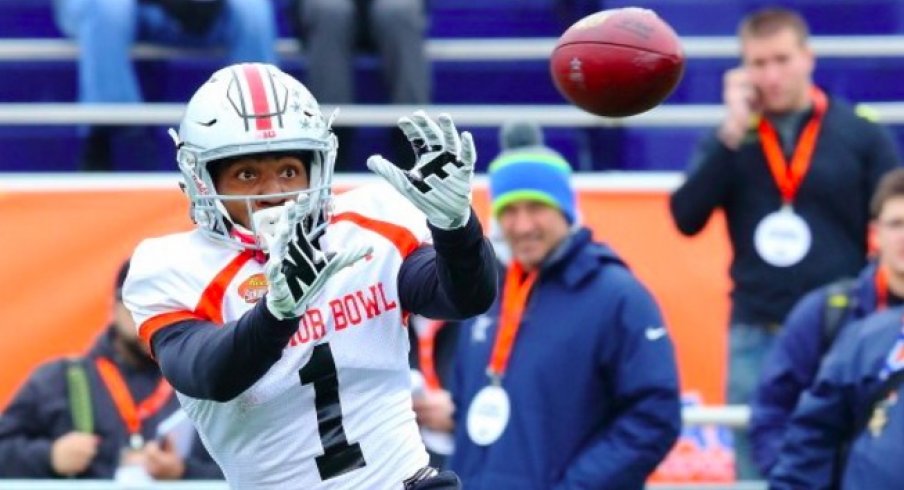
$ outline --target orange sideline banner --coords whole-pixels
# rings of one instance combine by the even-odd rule
[[[103,185],[45,185],[51,178],[12,187],[0,176],[0,270],[5,283],[0,319],[0,406],[5,407],[16,390],[39,364],[58,356],[83,353],[110,321],[114,272],[142,238],[190,229],[187,199],[176,189],[174,176],[171,185],[135,185],[147,179],[111,176],[93,178]],[[721,215],[700,235],[691,239],[679,235],[667,211],[669,189],[636,187],[622,189],[580,184],[580,208],[585,223],[593,229],[596,237],[610,244],[651,289],[662,309],[677,348],[683,391],[698,393],[705,404],[722,404],[725,369],[729,282],[727,274],[730,252]],[[486,187],[480,184],[475,192],[475,206],[482,217],[487,217]]]

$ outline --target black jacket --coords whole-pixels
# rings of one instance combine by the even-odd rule
[[[853,277],[865,266],[867,247],[868,202],[882,174],[900,164],[898,152],[888,132],[877,125],[857,115],[848,104],[831,99],[809,169],[795,199],[794,209],[810,226],[813,245],[803,260],[793,266],[781,268],[766,264],[756,252],[753,239],[756,226],[768,214],[779,210],[782,204],[781,195],[770,173],[755,127],[751,130],[737,151],[729,150],[713,135],[703,141],[691,163],[686,181],[671,197],[671,212],[678,229],[687,236],[698,233],[718,208],[724,211],[734,254],[730,270],[734,286],[732,293],[732,321],[748,323],[781,323],[796,301],[808,291],[842,277]]]
[[[51,361],[39,367],[26,381],[0,416],[0,478],[23,478],[46,479],[61,477],[51,469],[50,452],[53,441],[73,430],[74,426],[69,406],[68,384],[66,375],[70,360],[64,358]],[[91,479],[109,479],[114,476],[122,448],[127,446],[128,436],[126,428],[106,387],[98,374],[94,361],[99,356],[107,357],[118,366],[136,402],[145,399],[157,386],[161,376],[158,368],[152,365],[139,369],[124,365],[114,352],[112,341],[115,334],[111,326],[97,341],[86,356],[79,360],[86,369],[93,409],[94,431],[100,438],[98,453],[86,471],[76,477]],[[197,439],[186,462],[186,479],[220,479],[223,475]],[[144,421],[141,432],[146,440],[151,440],[159,423],[180,407],[174,394],[162,409]]]

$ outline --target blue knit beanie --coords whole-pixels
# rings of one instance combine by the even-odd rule
[[[488,169],[492,212],[496,218],[504,207],[516,201],[529,200],[545,203],[560,210],[569,224],[575,223],[575,195],[570,183],[571,168],[567,161],[557,152],[544,145],[542,132],[537,124],[522,122],[514,122],[503,125],[500,134],[500,142],[503,150],[490,164]]]

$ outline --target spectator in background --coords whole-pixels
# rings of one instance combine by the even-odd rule
[[[843,279],[809,293],[797,303],[789,315],[763,367],[763,372],[753,400],[750,434],[753,445],[753,457],[762,474],[768,475],[775,463],[788,422],[802,392],[812,384],[822,359],[842,330],[849,324],[882,309],[904,303],[904,169],[894,169],[881,179],[871,202],[872,227],[878,248],[878,260],[864,268],[856,279]]]
[[[466,489],[643,488],[644,483],[675,442],[681,426],[677,372],[672,345],[654,298],[611,249],[592,240],[590,231],[579,225],[574,192],[570,183],[571,167],[558,153],[542,145],[540,129],[530,124],[512,124],[503,129],[503,151],[488,167],[492,207],[512,258],[504,273],[503,293],[487,313],[463,325],[453,383],[454,419],[437,417],[432,423],[438,429],[455,427],[455,447],[450,467],[458,473]],[[437,395],[419,406],[418,415],[453,412],[448,397]],[[515,148],[505,143],[514,141],[529,145]]]
[[[733,251],[730,273],[733,280],[727,400],[733,404],[749,403],[763,360],[792,305],[809,290],[842,277],[854,275],[864,266],[867,248],[868,201],[881,175],[898,164],[898,153],[888,133],[839,100],[829,97],[811,81],[816,60],[808,43],[808,26],[797,13],[777,7],[754,12],[742,20],[739,31],[742,65],[725,73],[723,97],[727,114],[718,130],[703,141],[692,161],[686,182],[671,197],[671,213],[680,231],[689,236],[701,231],[717,208],[724,210]],[[738,477],[745,479],[758,477],[745,434],[737,431],[736,444]]]
[[[449,413],[429,414],[418,409],[419,404],[424,403],[428,392],[439,392],[441,396],[448,396],[448,392],[443,389],[450,386],[455,360],[461,323],[456,321],[438,321],[414,315],[409,320],[409,338],[411,345],[409,353],[409,363],[411,367],[413,404],[415,411],[431,419],[438,417],[449,418]],[[430,421],[418,420],[421,427],[421,436],[430,457],[431,466],[442,468],[447,466],[447,460],[455,447],[450,430],[438,430],[430,427]]]
[[[391,103],[423,106],[429,103],[431,90],[430,68],[425,49],[427,26],[426,0],[293,0],[297,35],[306,56],[307,70],[306,84],[323,104],[347,105],[354,101],[355,93],[353,60],[360,52],[376,52],[380,59],[383,76],[387,86]],[[337,157],[337,170],[346,170],[350,164],[353,130],[347,127],[336,128],[339,140],[345,142]],[[410,150],[408,143],[396,130],[392,139],[396,161],[407,161]]]
[[[898,307],[879,312],[851,324],[834,344],[821,367],[814,383],[801,397],[788,426],[777,462],[769,477],[769,490],[830,490],[899,490],[904,479],[904,469],[900,457],[904,452],[904,402],[900,401],[904,379],[904,309]]]
[[[79,101],[88,104],[111,103],[136,103],[142,100],[140,86],[131,58],[131,49],[136,42],[144,41],[171,46],[198,48],[224,47],[231,62],[252,61],[275,63],[276,28],[270,0],[54,0],[56,22],[60,30],[79,43]],[[81,169],[89,171],[109,171],[114,169],[112,146],[114,138],[126,136],[135,137],[134,133],[112,126],[93,126],[88,128],[80,161]],[[153,149],[152,145],[145,141],[139,148]]]
[[[121,289],[130,265],[126,261],[120,269],[116,279],[112,323],[97,340],[88,353],[81,357],[57,359],[42,366],[29,378],[0,417],[0,477],[44,479],[71,477],[94,479],[109,479],[115,476],[123,458],[142,466],[148,476],[162,480],[187,479],[220,479],[223,475],[197,439],[185,459],[178,453],[175,441],[157,442],[159,424],[180,409],[171,387],[163,378],[159,369],[138,337],[134,323],[122,302]]]

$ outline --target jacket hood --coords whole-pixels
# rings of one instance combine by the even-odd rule
[[[567,286],[572,287],[582,282],[584,278],[593,274],[606,264],[628,267],[623,260],[607,245],[593,241],[591,231],[585,227],[580,227],[570,235],[554,250],[541,269],[541,274],[559,275]]]
[[[875,278],[878,267],[878,260],[872,260],[859,274],[856,281],[857,282],[854,294],[857,302],[855,309],[858,317],[864,316],[868,313],[875,311],[877,307],[878,297],[877,291],[875,285]]]

